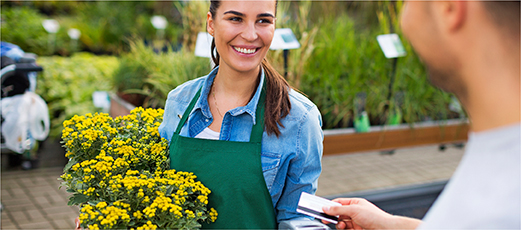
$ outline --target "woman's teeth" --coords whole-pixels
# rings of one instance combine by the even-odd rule
[[[235,50],[241,53],[250,54],[255,52],[256,50],[257,49],[252,49],[242,48],[234,47]]]

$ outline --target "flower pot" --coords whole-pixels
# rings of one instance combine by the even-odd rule
[[[110,116],[114,118],[120,116],[124,116],[129,115],[131,110],[135,108],[136,106],[125,100],[116,94],[112,93],[108,96],[110,96],[110,108],[109,112]]]

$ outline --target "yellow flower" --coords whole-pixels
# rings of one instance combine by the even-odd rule
[[[211,221],[214,222],[215,222],[215,219],[216,221],[218,215],[217,211],[213,208],[211,208],[210,215]]]
[[[106,113],[87,114],[83,116],[75,116],[63,123],[62,137],[67,157],[76,162],[60,176],[68,188],[76,194],[85,194],[89,199],[89,203],[96,205],[81,204],[80,219],[82,226],[90,229],[111,228],[149,229],[164,228],[176,228],[180,227],[179,223],[185,223],[184,228],[197,228],[197,223],[203,220],[214,221],[217,217],[217,211],[207,206],[210,190],[198,181],[193,173],[183,172],[168,169],[168,141],[159,136],[158,128],[162,121],[164,110],[160,109],[144,109],[139,107],[131,111],[130,115],[113,119]],[[168,223],[165,225],[157,225],[157,223]]]

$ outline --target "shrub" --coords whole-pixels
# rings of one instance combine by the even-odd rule
[[[388,23],[397,23],[397,20],[384,23],[385,17],[380,17],[381,23],[381,28],[364,30],[357,30],[354,21],[344,14],[333,20],[325,20],[321,25],[319,32],[315,39],[315,49],[304,67],[305,70],[299,88],[313,100],[322,112],[325,128],[347,127],[352,119],[356,94],[362,92],[367,93],[366,108],[373,124],[380,124],[386,113],[386,107],[393,111],[395,104],[393,99],[397,91],[404,96],[401,108],[404,120],[410,123],[422,120],[427,117],[442,119],[447,117],[448,113],[447,105],[450,101],[450,95],[439,90],[430,85],[426,77],[426,73],[424,68],[408,43],[401,37],[407,52],[407,56],[399,58],[396,71],[395,80],[392,86],[393,92],[391,100],[388,100],[390,78],[392,67],[392,61],[385,58],[376,40],[376,36],[380,34],[389,33]]]
[[[26,52],[30,52],[42,55],[48,55],[53,53],[53,50],[49,50],[49,36],[41,24],[45,18],[34,9],[27,7],[20,7],[12,8],[6,7],[1,10],[2,22],[1,31],[2,37],[2,41],[9,42],[17,45]],[[60,46],[66,42],[60,38],[64,30],[59,30],[56,41],[57,46]]]
[[[37,93],[47,102],[51,118],[51,126],[50,137],[55,138],[60,136],[62,129],[62,122],[76,115],[89,113],[99,111],[94,105],[92,101],[92,93],[95,91],[110,91],[113,89],[111,80],[114,70],[118,68],[119,61],[116,57],[104,56],[97,56],[87,53],[78,53],[70,57],[60,57],[56,56],[50,57],[41,57],[37,60],[38,64],[42,66],[45,70],[38,76]]]
[[[121,64],[114,74],[113,83],[117,92],[128,93],[136,93],[144,96],[143,107],[163,108],[168,92],[183,83],[189,80],[208,74],[210,70],[210,61],[206,58],[197,57],[191,52],[184,49],[177,52],[170,50],[166,52],[157,52],[140,42],[134,40],[130,42],[131,51],[121,57]]]

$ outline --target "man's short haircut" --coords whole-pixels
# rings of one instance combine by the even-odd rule
[[[483,3],[485,8],[489,14],[496,24],[502,28],[506,29],[510,32],[515,33],[519,36],[520,26],[520,0],[516,1],[484,1]]]

